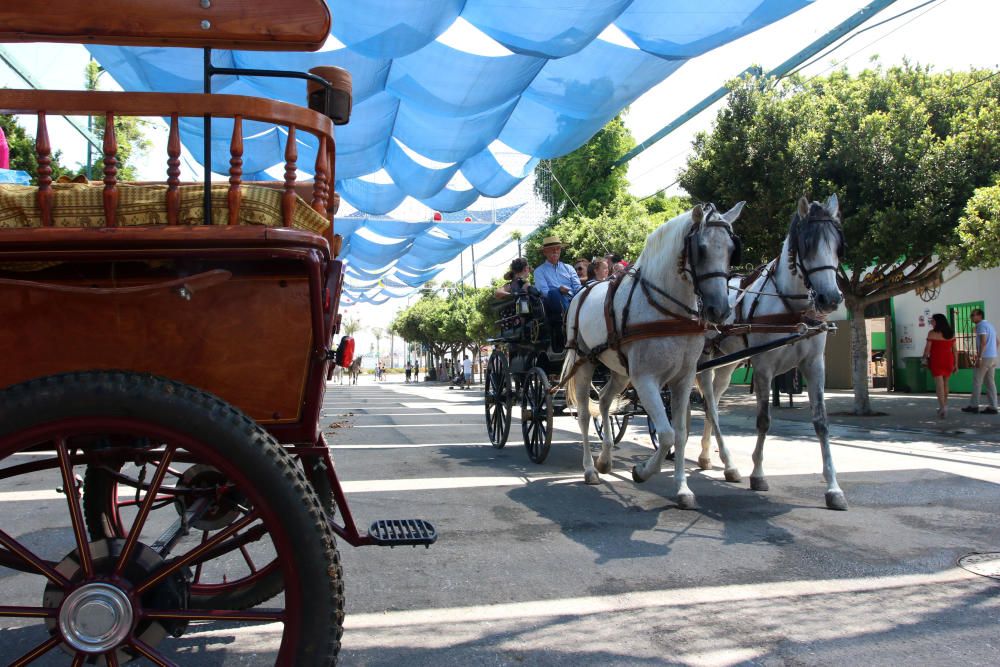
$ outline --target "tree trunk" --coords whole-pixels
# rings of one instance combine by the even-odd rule
[[[865,305],[848,302],[852,318],[850,322],[851,334],[852,366],[852,374],[854,393],[854,415],[868,415],[872,414],[868,384],[868,372],[869,360],[868,355],[867,328],[864,312]]]

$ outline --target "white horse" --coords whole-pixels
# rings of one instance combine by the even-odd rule
[[[832,194],[825,203],[810,202],[804,197],[800,199],[781,252],[748,287],[733,296],[735,321],[742,323],[759,323],[798,322],[823,317],[837,308],[843,298],[837,284],[837,271],[844,246],[837,196]],[[769,408],[771,382],[776,375],[798,367],[807,382],[813,425],[821,446],[824,477],[827,483],[826,504],[830,509],[847,510],[846,498],[838,485],[831,453],[824,398],[826,332],[754,356],[752,384],[757,403],[757,437],[750,483],[752,490],[767,491],[769,487],[763,468],[763,446],[770,424]],[[710,446],[713,430],[728,481],[739,482],[741,477],[731,458],[718,425],[718,401],[729,386],[736,364],[698,373],[698,383],[705,399],[706,415],[698,463],[703,470],[711,467]],[[789,334],[785,333],[753,333],[716,338],[717,334],[709,331],[715,353],[727,354],[752,346],[762,345]]]
[[[359,356],[354,359],[348,368],[349,384],[356,385],[362,369],[362,363],[363,359]]]
[[[711,204],[699,205],[662,225],[651,233],[639,258],[619,282],[605,281],[587,287],[575,296],[566,314],[568,349],[562,372],[568,404],[589,406],[589,390],[597,361],[610,369],[610,380],[601,390],[599,403],[603,423],[609,423],[609,406],[630,381],[655,424],[660,446],[644,464],[634,467],[631,475],[636,482],[644,482],[660,470],[666,453],[677,443],[678,452],[675,473],[678,505],[684,508],[694,507],[694,496],[687,486],[682,454],[687,430],[682,418],[672,428],[659,394],[665,383],[671,389],[673,415],[686,415],[697,362],[704,345],[704,323],[722,323],[728,316],[731,308],[727,296],[730,265],[739,243],[731,228],[743,207],[742,201],[723,215]],[[584,479],[589,485],[600,482],[599,472],[611,472],[612,429],[603,429],[601,455],[594,461],[588,439],[589,409],[578,409],[577,416],[582,435]],[[610,293],[613,322],[606,324],[605,305]]]
[[[331,381],[341,385],[343,384],[344,367],[337,365],[332,369]]]

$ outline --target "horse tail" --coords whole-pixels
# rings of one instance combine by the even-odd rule
[[[564,383],[565,395],[565,399],[567,407],[573,407],[575,404],[575,393],[576,377],[575,368],[578,355],[577,350],[571,348],[567,350],[562,369],[560,379],[560,383]]]

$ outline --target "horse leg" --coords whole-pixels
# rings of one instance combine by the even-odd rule
[[[591,418],[589,408],[590,398],[589,391],[595,366],[591,363],[584,363],[577,369],[572,388],[574,392],[573,399],[577,408],[577,419],[582,437],[582,464],[584,471],[584,480],[586,484],[600,484],[600,477],[595,466],[595,461],[591,451],[589,440],[589,427]]]
[[[674,473],[677,491],[676,496],[676,502],[681,509],[692,509],[696,507],[694,495],[687,486],[685,463],[685,449],[689,426],[687,419],[679,419],[674,422],[675,434],[675,444]],[[689,405],[692,382],[685,382],[671,383],[671,410],[673,415],[687,415]]]
[[[770,426],[770,390],[772,378],[770,371],[765,371],[760,367],[756,367],[752,381],[757,402],[757,441],[752,457],[754,466],[750,480],[751,489],[757,491],[768,491],[769,487],[763,468],[763,448],[765,439]]]
[[[810,403],[812,410],[812,422],[820,443],[823,462],[823,476],[827,483],[827,489],[825,495],[826,506],[830,509],[843,511],[848,509],[846,498],[838,484],[830,447],[826,412],[824,398],[825,370],[825,363],[821,354],[815,356],[800,367],[807,383]]]
[[[667,416],[660,394],[660,386],[656,378],[648,376],[630,378],[639,398],[656,428],[659,445],[657,449],[644,463],[635,465],[632,470],[633,480],[638,483],[644,482],[661,470],[664,459],[668,451],[673,449],[675,442],[675,432]],[[675,464],[675,469],[678,465],[683,469],[683,459],[677,458]]]
[[[610,420],[610,409],[611,405],[621,393],[628,381],[628,377],[618,375],[612,372],[608,384],[603,388],[599,398],[599,406],[602,422],[605,426],[602,432],[602,448],[601,453],[595,462],[598,472],[605,474],[610,473],[612,468],[612,453],[614,442]]]
[[[701,442],[701,450],[698,460],[699,467],[704,470],[712,468],[710,451],[711,437],[717,413],[714,409],[716,401],[714,390],[715,371],[710,369],[697,374],[696,381],[703,398],[705,409],[705,417]]]
[[[719,400],[729,387],[731,378],[731,368],[726,367],[715,372],[712,382],[708,383],[710,398],[706,394],[705,401],[705,425],[702,438],[702,449],[698,464],[705,470],[711,467],[709,448],[709,428],[714,434],[724,468],[725,480],[731,482],[740,482],[742,478],[738,468],[734,465],[729,451],[724,441],[719,424],[718,409]]]

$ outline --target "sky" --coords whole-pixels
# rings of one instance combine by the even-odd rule
[[[937,71],[1000,67],[1000,50],[996,49],[995,31],[1000,22],[1000,0],[898,0],[861,27],[849,41],[803,70],[805,76],[821,75],[842,66],[856,72],[870,65],[874,59],[888,67],[904,61],[930,65]],[[626,124],[638,142],[646,139],[749,66],[774,67],[867,4],[869,0],[816,0],[813,4],[779,22],[686,63],[675,74],[634,102],[626,116]],[[674,184],[687,159],[696,132],[709,130],[722,101],[700,114],[629,163],[630,192],[642,198],[664,188],[668,194],[683,194]],[[83,68],[89,55],[81,45],[8,45],[6,48],[28,68],[46,89],[80,89],[83,83]],[[501,200],[482,199],[469,208],[483,209],[525,202],[524,209],[473,250],[480,258],[508,238],[511,231],[531,232],[545,217],[544,207],[533,198],[531,179],[527,179]],[[345,316],[360,319],[367,329],[358,334],[358,350],[367,351],[375,342],[370,329],[386,327],[398,311],[414,298],[391,301],[379,307],[362,305],[343,310]],[[64,163],[85,162],[85,143],[63,122],[50,123],[54,145],[63,147]],[[162,178],[166,126],[149,125],[148,134],[155,144],[148,162],[139,166],[142,177]],[[480,286],[503,274],[517,250],[513,244],[476,265],[476,280]],[[456,258],[438,278],[457,281],[462,264],[467,272],[471,264],[471,252],[464,253],[462,260]],[[0,63],[0,86],[21,87],[25,84]],[[913,9],[902,17],[857,35],[861,29]],[[108,76],[102,77],[101,88],[115,88]],[[192,164],[189,174],[201,173]],[[402,353],[401,342],[395,350]]]

